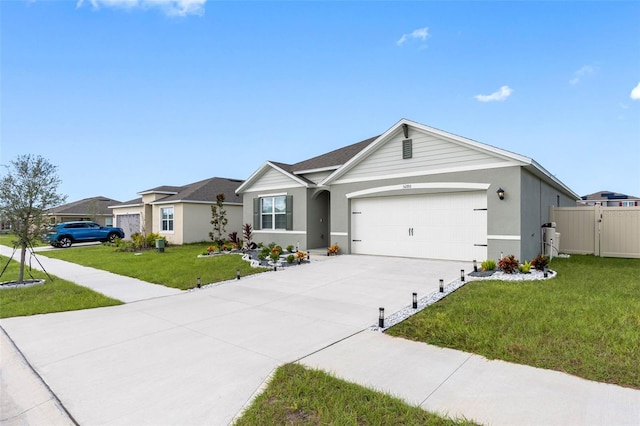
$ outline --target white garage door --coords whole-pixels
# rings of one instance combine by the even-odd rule
[[[140,221],[140,214],[124,214],[120,215],[116,215],[116,226],[122,228],[125,234],[125,239],[131,239],[131,235],[135,233],[141,232]]]
[[[486,191],[474,191],[417,195],[377,197],[353,199],[351,203],[351,252],[357,254],[365,254],[470,261],[475,259],[480,261],[487,258],[487,210]]]

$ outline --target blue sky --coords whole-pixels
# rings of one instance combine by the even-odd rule
[[[541,2],[508,1],[282,1],[142,0],[1,0],[0,5],[0,144],[0,163],[6,164],[20,154],[40,154],[59,167],[61,190],[72,201],[101,194],[122,201],[137,198],[137,192],[162,185],[182,185],[215,176],[245,179],[267,160],[294,163],[384,132],[403,117],[532,158],[580,195],[605,190],[640,195],[640,1]]]

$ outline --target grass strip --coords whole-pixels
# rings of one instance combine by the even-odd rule
[[[2,245],[10,247],[14,247],[15,246],[17,237],[12,233],[0,233],[0,245]],[[33,246],[34,247],[48,246],[49,245],[41,241],[36,241]]]
[[[220,255],[204,258],[196,257],[211,244],[205,243],[166,247],[164,253],[159,253],[155,250],[149,250],[135,253],[129,252],[116,252],[112,246],[100,245],[43,251],[38,253],[45,256],[71,262],[82,265],[112,272],[121,275],[137,278],[147,282],[163,285],[184,290],[194,288],[199,276],[203,285],[211,283],[229,280],[236,278],[236,271],[240,269],[241,277],[265,271],[263,268],[253,268],[237,254]]]
[[[306,368],[298,364],[285,364],[277,369],[267,388],[251,405],[236,422],[235,426],[278,425],[461,425],[475,424],[465,420],[454,420],[430,413],[418,407],[411,406],[399,399],[333,377],[323,372]]]
[[[19,288],[0,289],[0,318],[32,315],[85,309],[118,305],[123,302],[108,297],[89,289],[53,276],[53,281],[43,272],[32,270],[31,275],[37,279],[46,279],[46,284]],[[11,261],[2,277],[2,281],[10,281],[18,277],[19,262]],[[0,256],[0,262],[3,268],[8,261],[8,257]],[[25,275],[30,279],[29,275],[25,270]]]
[[[568,259],[555,258],[550,267],[558,272],[557,278],[544,281],[474,281],[440,301],[387,331],[391,335],[479,354],[491,359],[497,359],[565,372],[591,380],[640,389],[640,263],[640,259],[618,259],[575,255]]]

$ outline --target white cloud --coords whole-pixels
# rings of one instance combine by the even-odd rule
[[[140,8],[144,9],[153,8],[160,8],[166,15],[173,16],[203,15],[205,4],[208,0],[85,0],[78,0],[75,7],[80,8],[85,3],[90,3],[95,10],[101,7],[110,7],[127,9]]]
[[[593,67],[589,65],[585,65],[574,73],[573,77],[569,80],[570,85],[575,85],[579,83],[583,77],[592,73],[595,71],[594,67]]]
[[[631,99],[634,100],[640,100],[640,81],[632,90],[630,96]]]
[[[411,39],[415,39],[420,40],[424,42],[430,36],[428,32],[428,26],[423,28],[417,29],[412,32],[408,34],[404,34],[396,43],[398,46],[402,46],[407,40]]]
[[[502,101],[506,100],[510,96],[513,91],[510,87],[505,85],[503,86],[497,91],[489,95],[476,95],[474,98],[481,102]]]

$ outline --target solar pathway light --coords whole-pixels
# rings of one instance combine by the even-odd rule
[[[412,295],[412,305],[413,309],[417,309],[417,294],[415,291]]]
[[[201,288],[201,278],[199,277],[197,277],[197,288]]]
[[[473,266],[474,272],[478,272],[477,262],[474,258],[473,262]]]
[[[463,283],[465,280],[465,273],[464,269],[461,269],[460,274],[461,272],[461,277],[460,279]]]
[[[240,273],[240,269],[237,269],[236,274],[236,279],[239,280],[240,280],[241,275]]]
[[[379,320],[378,325],[380,328],[384,328],[384,307],[380,307],[379,310]]]
[[[442,294],[444,291],[444,281],[445,280],[441,279],[439,281],[439,290]]]

